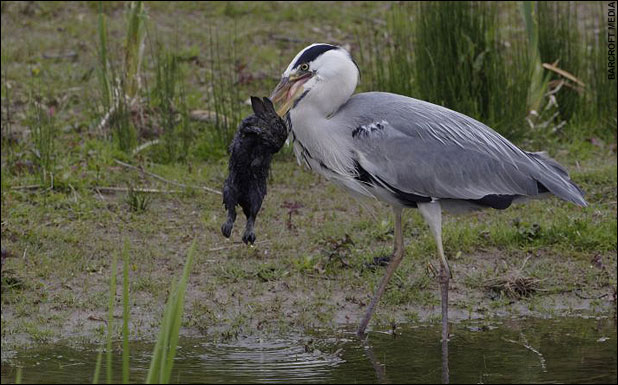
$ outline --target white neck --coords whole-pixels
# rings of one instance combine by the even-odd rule
[[[304,161],[301,151],[300,144],[312,154],[313,160],[316,164],[310,165],[316,172],[327,173],[324,168],[319,165],[319,161],[338,174],[344,174],[352,165],[350,155],[339,150],[348,146],[344,142],[349,139],[341,135],[342,130],[337,130],[332,127],[332,118],[343,104],[347,102],[354,92],[358,81],[359,74],[358,69],[347,52],[340,50],[331,50],[320,56],[315,63],[317,70],[316,75],[304,84],[304,89],[307,93],[290,112],[290,117],[293,133],[297,140],[295,148],[299,161]]]

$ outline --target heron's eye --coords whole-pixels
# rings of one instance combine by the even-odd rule
[[[305,63],[304,63],[300,65],[300,70],[303,71],[308,71],[309,69],[309,64]]]

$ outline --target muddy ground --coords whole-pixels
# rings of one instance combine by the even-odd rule
[[[112,255],[120,254],[125,238],[130,243],[131,331],[133,339],[150,339],[155,335],[172,278],[180,274],[190,243],[197,240],[196,259],[186,299],[183,335],[199,334],[224,339],[244,334],[336,327],[358,323],[385,268],[374,264],[374,258],[389,255],[392,241],[392,221],[388,208],[377,202],[352,200],[345,192],[287,160],[275,163],[269,192],[257,224],[257,245],[248,248],[240,242],[244,221],[240,216],[230,241],[221,236],[219,228],[225,217],[218,195],[208,193],[154,194],[145,213],[130,212],[125,194],[104,194],[93,191],[81,194],[13,190],[4,197],[1,244],[10,254],[3,267],[2,320],[3,356],[19,345],[67,340],[78,342],[99,340],[104,334]],[[576,209],[554,198],[511,208],[505,212],[485,211],[462,217],[445,217],[445,246],[453,271],[450,302],[452,321],[500,317],[608,314],[615,310],[616,250],[586,250],[587,234],[567,240],[572,221],[595,220],[600,214],[597,207]],[[370,326],[374,328],[390,328],[401,322],[437,322],[440,318],[438,286],[431,265],[438,267],[433,242],[417,211],[411,210],[405,214],[406,255]],[[194,171],[215,186],[222,180],[225,164],[197,166]],[[522,282],[528,293],[509,290]],[[120,285],[115,313],[121,317]],[[111,173],[127,173],[122,167],[112,167]]]

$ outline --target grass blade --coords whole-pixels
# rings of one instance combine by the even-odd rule
[[[18,367],[16,371],[15,385],[16,384],[21,384],[22,382],[22,368],[20,367]]]
[[[125,239],[123,250],[123,258],[124,262],[123,271],[123,339],[122,362],[123,360],[122,369],[122,376],[124,385],[129,383],[129,316],[130,318],[129,309],[129,258],[128,247],[129,249],[128,241]]]
[[[172,289],[169,296],[159,334],[153,353],[146,383],[169,383],[173,367],[173,363],[177,347],[182,320],[182,316],[184,305],[184,299],[189,277],[193,262],[195,246],[195,240],[189,250],[180,281],[172,284]]]
[[[112,264],[111,272],[110,287],[110,292],[108,308],[107,336],[106,357],[106,365],[107,383],[111,384],[113,380],[112,363],[112,347],[113,325],[113,321],[114,303],[116,292],[116,283],[117,261],[117,255],[118,254],[114,253]]]
[[[100,372],[102,364],[103,350],[103,349],[102,345],[99,349],[99,351],[97,356],[97,360],[95,365],[95,369],[92,383],[94,384],[98,384],[99,382]]]

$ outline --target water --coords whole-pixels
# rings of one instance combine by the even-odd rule
[[[352,329],[329,335],[314,331],[311,336],[257,337],[244,337],[225,343],[215,343],[199,338],[183,339],[177,357],[172,381],[186,383],[273,383],[439,383],[443,381],[473,383],[617,383],[617,341],[616,324],[614,318],[596,319],[568,318],[542,320],[538,319],[506,320],[490,323],[463,323],[452,325],[447,360],[443,358],[439,325],[411,326],[397,328],[395,337],[389,332],[372,332],[364,343],[355,337]],[[23,383],[74,383],[91,382],[97,354],[93,347],[74,348],[55,344],[18,352],[14,360],[23,370]],[[133,382],[144,382],[153,345],[133,343],[132,347],[131,378]],[[2,364],[2,383],[14,382],[15,366]],[[114,364],[116,380],[120,379],[120,354],[116,355]],[[104,382],[105,371],[103,367],[101,378]]]

